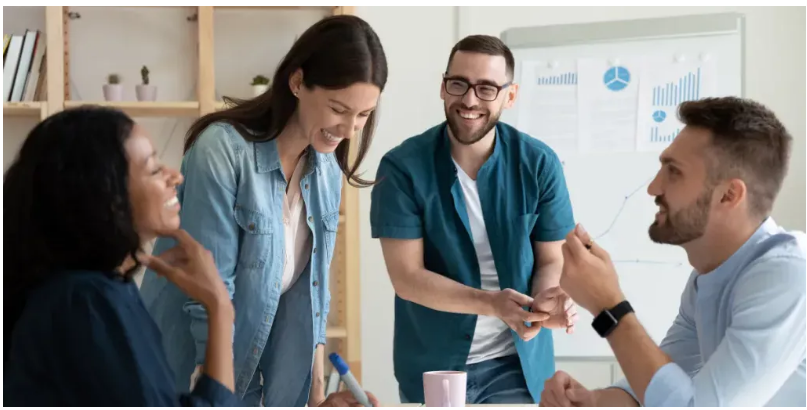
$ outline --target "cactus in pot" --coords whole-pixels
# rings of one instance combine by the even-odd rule
[[[262,75],[258,75],[253,78],[251,85],[253,90],[253,97],[257,97],[261,95],[269,89],[270,79]]]
[[[107,80],[107,84],[103,84],[103,91],[104,97],[106,101],[122,101],[123,93],[123,88],[120,82],[120,76],[116,74],[109,74]]]
[[[138,101],[156,101],[157,90],[156,86],[150,84],[149,73],[149,69],[144,65],[141,69],[141,73],[142,83],[136,86],[136,94]]]

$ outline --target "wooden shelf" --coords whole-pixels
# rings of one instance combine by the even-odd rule
[[[214,104],[215,111],[216,110],[222,110],[226,108],[226,105],[224,101],[216,101]]]
[[[343,339],[347,337],[347,329],[343,327],[339,326],[329,326],[326,330],[326,338]]]
[[[3,113],[4,117],[8,116],[13,117],[43,117],[43,111],[47,110],[47,102],[3,102]]]
[[[133,117],[197,117],[199,114],[199,103],[195,101],[171,102],[152,102],[130,101],[118,101],[114,102],[104,101],[65,101],[65,108],[70,108],[85,105],[97,105],[118,108]]]

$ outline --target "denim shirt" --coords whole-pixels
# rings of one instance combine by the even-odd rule
[[[287,377],[289,383],[309,383],[314,351],[318,344],[324,344],[330,298],[329,287],[329,269],[335,245],[341,196],[342,174],[333,154],[320,154],[310,148],[306,170],[299,183],[313,240],[309,263],[298,284],[280,298],[285,246],[282,207],[286,184],[275,141],[253,143],[245,140],[232,125],[215,122],[204,130],[183,159],[181,171],[185,179],[177,191],[180,204],[181,227],[212,253],[219,272],[233,301],[236,317],[233,346],[236,392],[242,398],[254,375],[269,340],[272,329],[284,329],[271,344],[273,369],[279,376],[299,373],[300,377]],[[165,279],[149,269],[144,276],[141,291],[146,305],[162,332],[164,345],[179,386],[187,386],[195,366],[204,362],[208,330],[206,310]],[[159,254],[175,245],[173,239],[160,238],[155,245],[154,254]],[[288,348],[306,346],[304,358],[289,356]],[[292,323],[303,312],[312,319]],[[279,390],[288,389],[287,385],[275,383]],[[263,390],[266,396],[274,394]]]

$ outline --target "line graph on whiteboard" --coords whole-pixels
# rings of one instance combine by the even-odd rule
[[[637,193],[641,192],[643,188],[647,187],[654,178],[652,177],[643,182],[643,183],[625,195],[621,204],[612,218],[610,223],[606,229],[597,235],[592,235],[593,241],[598,241],[608,236],[619,221],[626,218],[624,214],[625,209],[630,200],[635,197]],[[653,260],[638,258],[629,258],[625,259],[612,259],[613,264],[635,264],[658,265],[673,267],[683,266],[683,262]]]

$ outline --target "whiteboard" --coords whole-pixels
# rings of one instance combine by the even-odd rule
[[[692,270],[681,247],[655,244],[649,239],[647,231],[658,209],[646,188],[659,169],[658,152],[633,152],[588,152],[564,153],[561,157],[575,217],[610,254],[615,263],[622,289],[648,333],[659,344],[678,312],[681,293]],[[713,92],[720,96],[743,96],[743,20],[741,15],[729,13],[721,15],[671,18],[511,29],[502,33],[502,38],[513,51],[516,63],[515,80],[521,79],[521,70],[525,62],[546,62],[583,58],[624,59],[637,57],[667,55],[672,59],[682,55],[691,58],[707,55],[714,59],[717,80]],[[563,331],[553,331],[555,354],[559,357],[614,357],[610,347],[591,327],[592,316],[579,307],[579,320],[573,335],[568,335]],[[518,99],[514,108],[503,112],[501,120],[515,126],[519,125]]]

